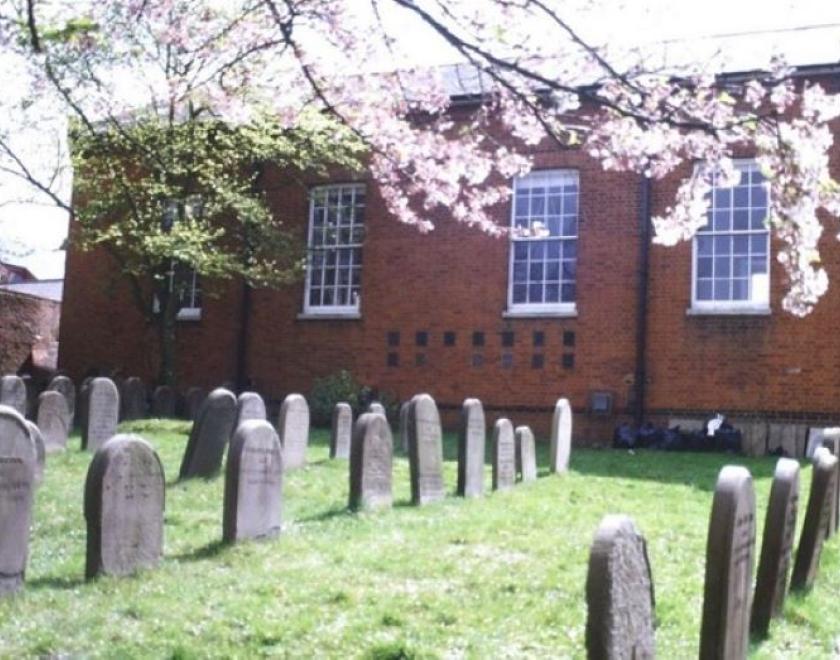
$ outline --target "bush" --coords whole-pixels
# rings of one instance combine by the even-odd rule
[[[311,420],[313,425],[322,427],[331,425],[332,413],[335,405],[340,402],[346,402],[357,412],[359,401],[360,386],[349,372],[344,369],[336,373],[314,381],[308,400],[310,408]]]

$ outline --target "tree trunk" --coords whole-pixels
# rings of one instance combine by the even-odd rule
[[[159,363],[158,384],[176,387],[176,325],[177,307],[174,297],[167,287],[162,287],[163,291],[158,291],[158,298],[160,302],[160,312],[157,316],[157,320],[159,343]]]

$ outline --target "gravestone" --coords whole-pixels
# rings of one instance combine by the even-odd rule
[[[331,425],[330,448],[330,458],[345,459],[350,459],[351,444],[353,429],[353,423],[352,410],[349,404],[341,402],[335,405],[332,415]]]
[[[655,604],[653,580],[645,540],[629,517],[622,515],[607,515],[600,523],[590,550],[586,587],[587,612],[586,639],[587,657],[595,659],[650,659],[655,657],[655,641],[653,624]]]
[[[83,380],[79,389],[77,398],[76,409],[75,422],[83,433],[87,423],[87,413],[89,405],[90,385],[93,380],[92,376]]]
[[[368,412],[375,414],[380,414],[385,418],[386,422],[387,433],[389,434],[391,445],[393,449],[393,436],[392,432],[386,411],[385,407],[381,403],[377,402],[370,403],[368,408]]]
[[[290,394],[283,401],[279,415],[279,435],[283,450],[284,469],[295,469],[303,466],[306,461],[306,453],[309,437],[310,416],[308,404],[303,396],[299,394]]]
[[[42,434],[46,452],[50,453],[62,451],[66,448],[70,425],[71,416],[67,409],[67,399],[58,390],[47,390],[39,395],[39,401],[37,419],[37,424]]]
[[[87,532],[86,577],[91,578],[100,575],[123,576],[158,565],[163,553],[165,482],[162,464],[152,446],[139,436],[122,434],[113,437],[98,449],[91,462],[87,474],[84,506]]]
[[[250,419],[242,422],[237,428],[231,441],[226,469],[223,515],[223,540],[228,543],[248,539],[273,537],[280,533],[282,526],[282,497],[283,475],[282,450],[277,433],[270,423],[264,419]]]
[[[406,401],[401,404],[400,411],[399,429],[401,442],[401,446],[403,453],[408,453],[408,416],[410,404],[410,401]]]
[[[484,469],[486,438],[486,424],[483,406],[480,400],[473,398],[468,398],[462,404],[458,451],[458,472],[457,495],[465,497],[476,497],[482,495],[484,487]]]
[[[72,380],[68,376],[60,375],[53,378],[48,386],[47,391],[53,391],[58,392],[64,397],[66,406],[68,411],[68,430],[73,428],[76,410],[76,389]]]
[[[16,375],[4,375],[0,381],[0,405],[8,406],[14,409],[25,417],[27,410],[27,390],[26,385],[23,379]]]
[[[86,398],[86,411],[82,442],[83,448],[92,451],[96,451],[109,439],[116,434],[120,407],[119,394],[115,383],[107,378],[99,377],[92,380],[88,387]]]
[[[125,380],[120,391],[121,395],[122,410],[121,419],[126,420],[131,420],[142,419],[146,416],[147,408],[147,394],[145,385],[139,377],[130,377]]]
[[[840,526],[840,474],[835,481],[835,491],[832,500],[832,512],[829,521],[828,538],[832,537],[837,531]],[[828,428],[824,430],[822,440],[822,446],[828,449],[832,454],[840,459],[840,428]]]
[[[246,421],[253,420],[266,421],[267,417],[266,406],[261,396],[255,392],[243,392],[237,398],[236,419],[234,429],[234,434],[239,426]]]
[[[429,394],[419,394],[411,399],[408,415],[408,446],[412,504],[421,505],[444,499],[442,432],[439,413],[434,399]]]
[[[27,561],[37,458],[36,449],[24,418],[16,409],[0,404],[0,596],[16,591],[22,587]]]
[[[746,659],[749,648],[749,622],[751,607],[753,560],[755,548],[755,497],[751,475],[746,468],[739,466],[725,466],[719,474],[713,499],[707,541],[704,597],[701,630],[700,659]]]
[[[349,508],[354,509],[370,509],[391,507],[392,501],[393,438],[384,415],[373,413],[367,413],[360,416],[354,425],[350,461],[350,485]]]
[[[516,452],[514,432],[513,426],[509,419],[503,418],[497,420],[494,426],[492,441],[492,490],[507,490],[514,487],[516,478]]]
[[[236,407],[236,399],[230,391],[219,388],[210,393],[202,403],[198,416],[192,427],[180,468],[179,478],[201,477],[208,478],[216,474],[220,469],[225,450],[231,437],[235,421]]]
[[[42,389],[41,385],[29,374],[25,374],[22,378],[26,392],[26,407],[24,416],[28,419],[34,419],[37,411],[37,405],[38,397]]]
[[[201,405],[204,401],[206,397],[204,390],[198,387],[191,387],[186,392],[184,398],[184,414],[185,418],[193,421],[197,420]]]
[[[571,407],[567,399],[561,398],[556,403],[553,416],[551,430],[550,459],[550,471],[554,473],[565,473],[568,469],[571,449],[572,415]]]
[[[771,489],[766,517],[756,582],[750,627],[753,635],[762,638],[767,636],[771,619],[781,616],[785,599],[795,533],[799,493],[799,463],[792,459],[782,458],[777,463]]]
[[[46,453],[44,440],[41,432],[38,426],[32,422],[26,419],[26,423],[30,436],[31,440],[36,451],[36,460],[34,472],[35,486],[42,484],[44,474],[46,459]]]
[[[520,426],[515,429],[517,467],[517,471],[521,476],[522,482],[528,482],[536,480],[537,476],[536,450],[534,435],[529,426]]]
[[[825,448],[821,448],[815,454],[810,491],[803,525],[796,554],[791,583],[791,590],[807,590],[812,586],[818,570],[822,547],[826,537],[832,512],[831,504],[838,475],[838,458],[834,456]]]
[[[160,385],[153,390],[151,405],[151,416],[160,419],[170,419],[175,417],[177,404],[177,395],[175,389],[168,385]]]

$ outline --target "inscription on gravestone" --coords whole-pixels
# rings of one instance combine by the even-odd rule
[[[67,410],[66,398],[58,391],[49,390],[42,393],[39,397],[37,424],[42,434],[46,451],[50,453],[65,450],[68,437],[70,416]]]
[[[101,377],[94,379],[89,385],[86,397],[87,405],[87,411],[85,415],[85,426],[83,430],[83,447],[90,451],[95,451],[116,433],[120,407],[118,390],[114,382],[107,378]]]
[[[782,614],[786,592],[796,525],[799,491],[799,464],[795,460],[782,458],[777,463],[771,489],[763,536],[760,558],[758,568],[751,620],[751,632],[758,637],[766,637],[769,630],[770,620]]]
[[[517,470],[520,475],[523,482],[536,481],[537,475],[536,452],[534,435],[529,426],[520,426],[515,429],[516,445]]]
[[[720,472],[714,494],[707,541],[704,598],[701,631],[700,660],[746,658],[749,645],[749,622],[751,607],[753,561],[755,545],[755,497],[751,475],[746,468],[738,466],[725,466]]]
[[[608,515],[601,521],[591,547],[586,586],[587,611],[586,640],[587,656],[594,659],[631,659],[641,660],[655,657],[654,616],[654,588],[645,540],[629,517],[621,515]]]
[[[331,425],[330,448],[330,458],[347,459],[350,457],[350,451],[353,428],[352,410],[349,404],[341,402],[335,405],[332,415]]]
[[[232,433],[235,419],[236,400],[233,394],[227,390],[219,388],[210,393],[202,403],[198,416],[192,427],[179,472],[179,478],[202,477],[211,477],[219,471],[225,451]]]
[[[306,461],[306,453],[309,437],[310,416],[308,404],[303,396],[299,394],[290,394],[284,399],[279,415],[279,434],[283,452],[284,470],[295,469],[303,466]]]
[[[486,424],[484,410],[480,400],[473,398],[468,398],[462,404],[458,451],[458,474],[457,495],[465,497],[474,497],[482,495],[484,487],[484,469],[486,438]]]
[[[27,406],[27,391],[25,383],[23,379],[16,375],[4,375],[0,381],[0,405],[5,405],[14,409],[23,416],[26,416]]]
[[[360,416],[354,426],[350,462],[350,485],[349,508],[354,509],[369,509],[390,507],[392,503],[392,483],[393,439],[384,416],[373,413],[367,413]]]
[[[58,392],[64,397],[66,406],[68,411],[68,429],[72,429],[75,417],[76,405],[76,389],[72,380],[65,375],[59,375],[52,379],[47,389],[49,391],[54,391]]]
[[[408,417],[409,462],[411,483],[412,504],[421,505],[444,499],[445,494],[442,471],[443,464],[442,441],[442,431],[439,413],[434,399],[429,394],[418,394],[411,400]]]
[[[550,471],[554,473],[565,473],[568,469],[571,449],[572,415],[571,407],[567,399],[561,398],[556,403],[553,416],[551,430],[550,459]]]
[[[230,542],[245,539],[273,537],[280,533],[282,526],[282,496],[283,476],[282,449],[276,432],[268,421],[253,419],[244,421],[237,429],[231,442],[226,470],[223,521],[223,541]]]
[[[509,419],[503,418],[497,420],[494,426],[492,456],[492,484],[493,490],[508,490],[515,485],[516,472],[515,465],[515,442],[513,426]]]

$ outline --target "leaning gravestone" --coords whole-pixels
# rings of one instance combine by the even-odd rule
[[[219,387],[210,393],[202,403],[198,416],[192,427],[179,472],[179,478],[202,477],[208,478],[216,474],[220,469],[225,450],[231,437],[235,421],[236,407],[236,399],[230,391]]]
[[[146,388],[142,380],[138,377],[129,377],[125,381],[122,387],[121,392],[122,414],[121,419],[128,420],[135,420],[144,418],[146,415],[146,399],[147,395]]]
[[[494,426],[492,442],[492,484],[493,490],[507,490],[515,486],[516,474],[516,452],[514,432],[513,426],[509,419],[503,418],[497,420]]]
[[[468,398],[462,403],[461,421],[458,450],[458,472],[457,495],[465,497],[476,497],[482,495],[484,487],[484,468],[486,437],[486,424],[483,406],[480,400],[473,398]]]
[[[348,459],[350,455],[351,442],[353,430],[352,410],[349,404],[342,402],[338,402],[335,406],[332,414],[330,444],[330,458],[344,459]]]
[[[28,547],[35,482],[36,451],[25,420],[17,410],[8,406],[0,405],[0,596],[17,591],[23,584],[28,554]]]
[[[177,395],[173,387],[166,385],[160,385],[153,390],[151,405],[151,417],[161,419],[169,419],[174,418],[176,413]]]
[[[713,500],[707,541],[704,598],[701,630],[700,659],[745,659],[749,649],[749,622],[751,607],[752,576],[755,545],[755,497],[751,475],[746,468],[738,466],[725,466],[719,474]]]
[[[58,392],[64,397],[68,413],[68,429],[72,429],[75,417],[76,405],[76,389],[72,380],[68,376],[60,375],[53,378],[48,386],[47,391],[53,391]]]
[[[255,420],[266,421],[267,417],[266,406],[261,396],[255,392],[243,392],[237,398],[237,402],[236,419],[234,429],[234,434],[239,426],[246,421]]]
[[[68,436],[70,429],[69,425],[71,417],[68,412],[66,399],[58,390],[48,390],[40,394],[37,417],[37,424],[42,434],[46,452],[51,453],[66,450]]]
[[[384,415],[373,413],[367,413],[360,416],[354,426],[350,460],[350,485],[349,508],[354,509],[369,509],[390,507],[392,503],[392,484],[393,438]]]
[[[831,503],[838,474],[838,459],[825,448],[820,448],[815,454],[811,486],[805,516],[795,560],[791,582],[791,590],[803,591],[812,586],[817,573],[823,544],[826,537],[832,512]]]
[[[771,489],[764,530],[756,582],[750,626],[752,634],[762,639],[767,636],[771,619],[781,616],[785,599],[796,525],[799,491],[799,463],[793,459],[781,458],[777,463]]]
[[[537,475],[536,452],[534,435],[529,426],[520,426],[515,429],[517,471],[521,476],[522,482],[528,482],[536,480]]]
[[[243,421],[237,428],[231,441],[226,469],[223,515],[223,540],[227,543],[248,539],[273,537],[280,533],[282,525],[282,502],[283,468],[282,450],[277,433],[267,420],[252,419]]]
[[[184,398],[184,416],[189,420],[193,421],[197,420],[201,405],[206,398],[204,390],[198,387],[191,387],[186,392]]]
[[[120,408],[119,395],[116,385],[109,378],[99,377],[92,380],[88,388],[86,399],[87,406],[84,418],[85,424],[83,431],[83,448],[92,451],[96,451],[109,439],[116,434]]]
[[[295,469],[303,466],[306,461],[306,453],[309,437],[310,416],[308,404],[303,396],[299,394],[290,394],[283,401],[279,415],[279,433],[283,451],[284,469]]]
[[[442,470],[443,466],[442,431],[439,413],[434,399],[429,394],[419,394],[412,398],[408,414],[408,445],[412,504],[421,505],[444,499],[445,494]]]
[[[554,473],[563,473],[568,470],[571,448],[572,416],[571,407],[567,399],[561,398],[556,403],[553,416],[551,430],[550,459],[550,471]]]
[[[46,453],[44,440],[41,432],[38,426],[32,422],[26,419],[26,424],[34,447],[36,451],[36,460],[34,473],[35,485],[37,486],[42,483],[44,474],[46,459]]]
[[[601,521],[591,547],[586,585],[587,612],[586,639],[587,657],[594,659],[647,659],[655,657],[654,616],[654,588],[645,540],[629,517],[622,515],[608,515]]]
[[[399,428],[402,451],[407,454],[408,452],[408,415],[410,404],[410,400],[402,403],[400,410]]]
[[[829,521],[828,538],[832,537],[840,527],[840,475],[835,481],[835,491],[832,500],[832,513]],[[828,428],[824,430],[822,440],[822,446],[826,448],[836,457],[840,458],[840,428]]]
[[[164,470],[158,456],[152,446],[139,436],[121,434],[113,437],[98,449],[89,466],[85,487],[85,516],[87,527],[86,577],[90,578],[100,575],[124,576],[157,565],[163,553],[163,527],[165,492]]]
[[[27,390],[26,385],[23,379],[16,375],[4,375],[0,381],[0,405],[8,406],[14,409],[25,417],[27,410]]]

